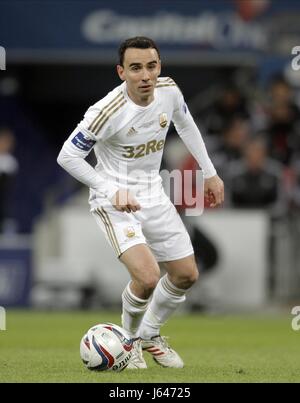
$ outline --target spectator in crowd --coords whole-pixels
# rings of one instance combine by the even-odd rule
[[[212,155],[212,159],[217,169],[218,169],[222,172],[225,183],[227,179],[227,173],[230,163],[238,160],[242,158],[244,145],[248,140],[250,136],[250,129],[248,121],[237,117],[235,117],[225,126],[220,139],[218,150]]]
[[[227,85],[222,91],[219,98],[205,111],[202,118],[200,119],[204,125],[208,134],[213,134],[220,135],[234,118],[239,118],[245,120],[249,119],[249,113],[247,104],[246,100],[240,91],[236,86],[232,85]]]
[[[266,144],[262,138],[254,138],[249,141],[245,147],[243,159],[231,165],[230,170],[230,182],[231,202],[234,207],[241,208],[265,208],[274,206],[280,198],[280,194],[282,171],[281,166],[278,162],[268,158]]]
[[[298,154],[298,158],[294,160],[291,167],[292,177],[292,186],[290,189],[290,198],[291,206],[294,211],[299,212],[300,210],[300,159]]]
[[[11,211],[9,211],[9,199],[14,176],[16,175],[18,168],[18,164],[16,158],[12,154],[14,148],[15,142],[15,137],[13,132],[11,129],[4,127],[0,127],[0,231],[2,232],[6,230],[7,224],[11,223],[12,218],[11,215]]]
[[[296,148],[299,146],[298,133],[300,125],[300,112],[294,100],[294,95],[291,87],[284,78],[280,76],[275,76],[272,81],[270,88],[270,102],[266,109],[267,121],[266,131],[269,137],[269,148],[271,156],[286,165],[290,163],[292,155]]]

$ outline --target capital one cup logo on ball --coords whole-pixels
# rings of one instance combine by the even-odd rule
[[[83,362],[88,369],[98,371],[112,371],[119,372],[125,369],[129,363],[132,354],[133,342],[124,329],[117,325],[110,323],[102,323],[94,326],[88,330],[86,334],[82,338],[80,344],[80,355]]]

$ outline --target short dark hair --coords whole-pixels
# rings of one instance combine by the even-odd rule
[[[160,53],[158,48],[155,42],[151,39],[147,37],[139,36],[137,36],[132,38],[127,39],[122,43],[121,44],[119,48],[119,63],[122,67],[123,66],[124,58],[124,56],[126,49],[131,48],[145,49],[152,48],[156,49],[157,53],[160,58]]]

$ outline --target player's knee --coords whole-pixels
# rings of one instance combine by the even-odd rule
[[[190,285],[190,288],[196,281],[197,283],[197,281],[199,277],[199,273],[197,267],[193,267],[189,273],[188,272],[186,280]]]
[[[160,278],[160,272],[159,267],[154,265],[147,266],[149,267],[143,266],[143,271],[137,271],[139,272],[138,276],[136,273],[135,279],[141,291],[144,296],[144,298],[148,298],[151,295],[155,288]]]
[[[181,279],[183,286],[182,288],[188,289],[188,288],[192,287],[193,284],[198,280],[199,274],[197,269],[192,268],[189,272],[188,271],[182,279]]]
[[[188,289],[198,280],[199,274],[196,264],[191,266],[186,268],[186,270],[177,275],[173,276],[170,276],[173,283],[173,284],[179,288],[186,289]]]
[[[159,280],[159,275],[156,274],[156,273],[152,273],[154,274],[149,275],[142,280],[141,284],[144,289],[145,292],[151,294],[154,290]]]

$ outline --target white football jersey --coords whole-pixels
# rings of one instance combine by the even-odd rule
[[[93,147],[97,160],[95,170],[105,184],[101,188],[91,187],[90,200],[92,208],[103,203],[104,198],[109,198],[120,188],[130,189],[141,203],[155,204],[155,200],[159,200],[160,195],[163,190],[159,173],[167,131],[172,120],[175,124],[175,128],[195,157],[204,171],[205,176],[209,177],[215,174],[214,168],[208,156],[201,136],[188,110],[181,92],[175,82],[170,77],[158,78],[152,103],[145,107],[135,104],[128,96],[125,81],[102,99],[88,109],[83,119],[65,143],[62,151],[71,156],[78,155],[85,157]],[[194,145],[202,149],[200,154],[194,153],[192,149]],[[188,138],[193,133],[192,143],[188,145]],[[74,176],[81,180],[81,177],[74,172]],[[72,175],[72,170],[65,167]],[[197,135],[197,141],[193,143]]]

